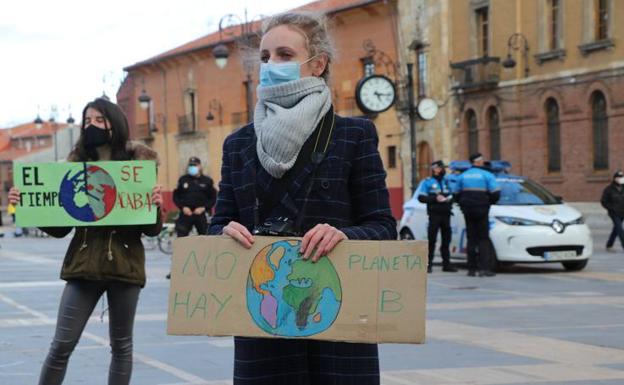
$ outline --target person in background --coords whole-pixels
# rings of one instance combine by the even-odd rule
[[[613,251],[613,248],[616,238],[619,238],[621,246],[624,250],[624,230],[622,226],[624,219],[624,172],[618,170],[614,175],[612,181],[603,191],[601,199],[601,204],[608,212],[608,214],[613,224],[612,230],[606,244],[606,251]]]
[[[194,225],[199,235],[207,235],[208,223],[206,214],[211,212],[216,199],[216,192],[212,179],[202,173],[201,160],[193,155],[189,159],[187,167],[187,173],[179,178],[177,186],[173,193],[173,201],[180,211],[175,228],[178,237],[188,236]]]
[[[133,363],[133,326],[140,290],[146,283],[145,266],[145,254],[140,235],[156,236],[163,227],[158,209],[156,223],[143,225],[93,226],[77,227],[69,244],[61,270],[61,278],[67,281],[60,302],[55,334],[48,354],[41,369],[39,385],[58,385],[63,382],[69,359],[100,297],[106,293],[108,302],[110,344],[112,353],[108,379],[108,385],[129,385]],[[73,162],[102,161],[157,160],[157,154],[147,146],[130,142],[127,119],[120,108],[106,99],[99,98],[87,104],[83,111],[80,136],[67,160]],[[46,227],[40,229],[55,238],[63,238],[72,231],[72,227]],[[151,195],[152,202],[159,208],[162,202],[161,186],[154,186]],[[20,191],[14,187],[9,191],[9,202],[17,206],[20,201]],[[93,378],[99,377],[92,373]]]
[[[423,185],[418,196],[419,201],[427,204],[427,212],[429,221],[428,226],[428,265],[427,269],[428,273],[432,273],[435,248],[438,232],[441,232],[441,238],[440,251],[443,262],[443,271],[448,272],[457,272],[457,269],[451,264],[449,247],[451,240],[451,232],[450,217],[452,214],[452,191],[447,178],[444,163],[440,160],[431,163],[431,171],[432,175],[423,181]]]
[[[479,276],[494,277],[491,244],[489,236],[489,207],[500,199],[500,188],[494,175],[484,167],[484,158],[479,152],[470,156],[471,167],[460,175],[457,179],[454,193],[464,215],[466,227],[467,239],[468,269],[468,276],[476,276],[478,271]]]
[[[256,239],[268,227],[282,235],[286,232],[303,236],[299,249],[303,260],[316,262],[343,240],[397,240],[396,222],[391,213],[385,173],[378,149],[377,130],[371,120],[341,117],[333,113],[332,94],[328,81],[334,50],[327,30],[324,16],[309,12],[288,12],[265,19],[258,55],[261,62],[254,121],[231,134],[224,141],[220,184],[215,213],[210,226],[210,233],[229,236],[246,248],[251,248]],[[378,350],[377,344],[322,341],[307,339],[253,338],[235,337],[234,368],[234,385],[289,384],[332,385],[378,385],[380,381]],[[269,227],[276,223],[280,229]]]

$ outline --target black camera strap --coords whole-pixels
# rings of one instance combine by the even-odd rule
[[[318,125],[313,133],[304,144],[298,155],[294,165],[282,178],[273,180],[270,190],[261,196],[262,205],[260,206],[257,198],[254,216],[254,221],[256,226],[266,219],[274,208],[282,198],[291,184],[293,180],[310,161],[313,165],[313,169],[310,180],[313,178],[317,166],[323,160],[330,142],[335,120],[333,109],[332,105],[329,110]],[[298,231],[303,218],[303,214],[311,188],[312,183],[308,183],[308,186],[304,200],[304,204],[302,208],[298,213],[296,222]]]

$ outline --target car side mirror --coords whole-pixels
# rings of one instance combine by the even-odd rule
[[[559,203],[563,203],[563,197],[561,196],[555,196],[555,198],[558,204]]]

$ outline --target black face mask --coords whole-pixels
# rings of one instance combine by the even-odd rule
[[[84,147],[93,149],[109,143],[111,142],[111,137],[108,130],[102,129],[95,126],[91,124],[85,128],[84,137]]]

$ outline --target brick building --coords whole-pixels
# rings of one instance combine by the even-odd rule
[[[248,111],[253,111],[259,61],[257,51],[259,23],[231,26],[222,33],[216,32],[125,68],[127,76],[118,92],[117,100],[128,115],[133,139],[140,139],[158,151],[160,157],[159,182],[165,186],[165,197],[169,197],[180,174],[184,172],[187,159],[192,155],[200,157],[206,173],[219,181],[223,141],[231,132],[251,120]],[[393,68],[397,55],[396,1],[364,0],[323,0],[304,5],[301,9],[318,10],[328,14],[338,57],[331,66],[332,77],[330,82],[335,110],[342,116],[362,116],[354,97],[356,83],[367,73],[378,73],[396,77]],[[401,126],[395,110],[391,109],[373,117],[380,138],[379,148],[387,171],[393,211],[396,216],[400,216],[403,202],[403,183],[399,149]],[[214,59],[224,45],[228,50],[227,62],[221,69]],[[371,46],[393,64],[389,66],[372,58]],[[140,108],[139,98],[144,101],[145,109]],[[171,207],[171,199],[167,199],[167,206]]]
[[[512,171],[533,178],[567,200],[578,201],[596,201],[615,170],[624,167],[624,18],[624,2],[613,0],[584,0],[580,1],[542,0],[502,1],[498,0],[471,0],[450,3],[450,35],[451,67],[457,123],[455,138],[457,156],[465,158],[469,153],[480,151],[490,158],[502,158],[512,162]]]
[[[20,125],[10,128],[0,130],[0,201],[3,208],[7,203],[7,192],[13,184],[13,162],[51,162],[65,159],[79,136],[79,127],[70,124],[60,123],[51,120],[40,124],[30,123]]]

